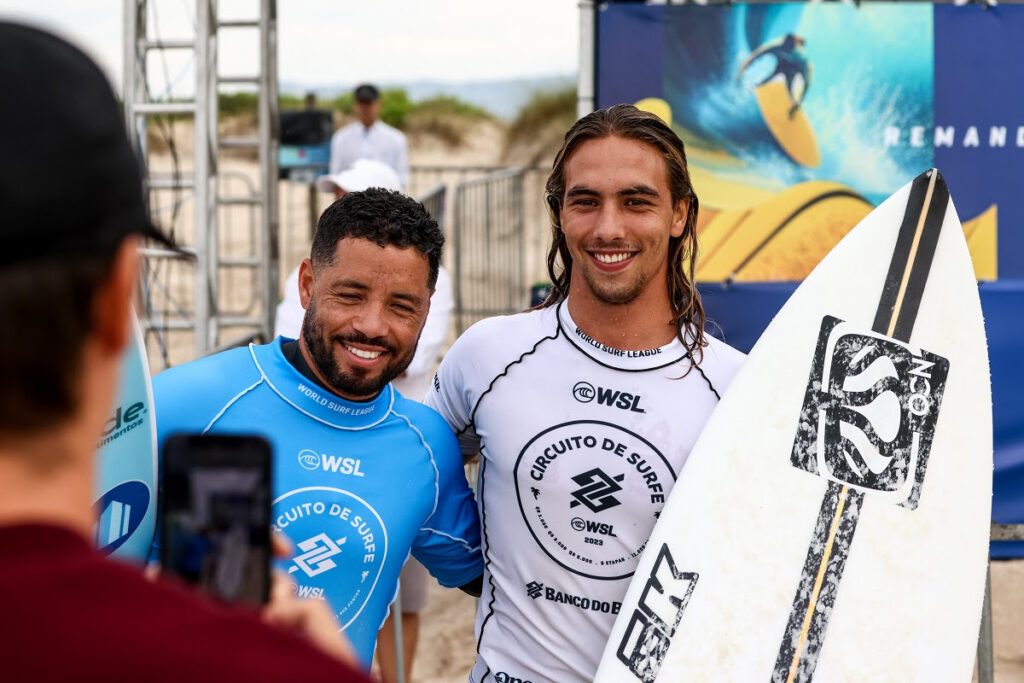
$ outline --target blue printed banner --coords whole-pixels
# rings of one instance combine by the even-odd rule
[[[598,106],[631,101],[664,117],[686,142],[689,165],[700,202],[699,228],[702,250],[697,276],[704,282],[798,281],[878,203],[932,165],[941,168],[956,202],[980,280],[1024,276],[1024,250],[1018,245],[1020,216],[1011,191],[1024,166],[1024,119],[1021,115],[1023,63],[1013,39],[1024,31],[1024,7],[1001,7],[996,11],[912,3],[819,4],[780,3],[722,6],[645,6],[612,4],[600,14],[598,68]]]
[[[1024,204],[1018,200],[1024,169],[1024,6],[962,7],[924,3],[791,3],[669,6],[611,2],[598,14],[597,103],[602,107],[621,102],[635,103],[664,118],[686,143],[689,167],[700,204],[698,223],[701,256],[697,272],[709,314],[729,342],[748,351],[799,280],[877,204],[929,167],[938,166],[947,182],[964,229],[980,285],[992,372],[995,466],[993,518],[1001,522],[1024,522],[1024,392],[1024,368],[1019,353],[1024,341]],[[1024,555],[1023,543],[999,545],[994,554]]]

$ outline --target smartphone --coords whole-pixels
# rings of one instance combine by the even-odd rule
[[[165,441],[161,462],[160,530],[160,559],[163,571],[177,576],[206,593],[222,601],[256,607],[267,602],[270,588],[270,565],[272,554],[270,534],[272,448],[262,437],[233,435],[173,435]]]

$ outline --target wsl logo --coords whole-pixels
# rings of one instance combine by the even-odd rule
[[[667,544],[663,544],[648,577],[637,606],[634,610],[617,650],[617,657],[639,680],[647,682],[655,680],[692,594],[699,577],[697,573],[678,571]]]
[[[613,524],[601,523],[583,519],[579,517],[576,517],[571,520],[570,524],[573,529],[578,532],[583,532],[591,534],[601,535],[613,538],[616,537]]]
[[[572,391],[574,398],[581,403],[590,403],[596,399],[598,404],[639,413],[646,413],[645,409],[640,407],[641,395],[595,386],[585,381],[580,381],[575,384]]]
[[[319,469],[321,463],[321,459],[319,454],[309,449],[306,449],[298,453],[298,463],[304,468],[311,471],[314,470]]]
[[[361,460],[356,458],[335,456],[317,452],[311,449],[304,449],[298,453],[298,461],[301,467],[307,470],[313,471],[317,470],[360,477],[365,476],[361,469]]]
[[[949,367],[946,359],[876,333],[859,329],[834,317],[826,316],[823,321],[791,459],[795,466],[912,509],[917,506]]]
[[[98,516],[96,528],[96,546],[103,555],[112,554],[132,538],[144,520],[150,501],[150,490],[142,481],[127,481],[115,487],[103,495],[96,505]],[[151,539],[147,539],[144,543],[147,547]]]
[[[620,505],[620,501],[613,495],[623,489],[618,482],[622,482],[626,475],[620,474],[610,477],[598,467],[572,477],[573,481],[581,487],[571,492],[572,497],[576,500],[570,501],[570,509],[582,504],[595,513]]]
[[[580,381],[574,385],[572,393],[576,400],[582,403],[588,403],[592,401],[596,394],[594,386],[588,382],[584,381]]]

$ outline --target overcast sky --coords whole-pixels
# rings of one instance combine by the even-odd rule
[[[578,64],[578,10],[576,0],[515,0],[508,2],[478,0],[278,0],[279,80],[309,84],[348,84],[358,81],[407,81],[429,79],[452,81],[481,80],[574,73]],[[0,0],[0,17],[31,22],[62,34],[96,59],[120,89],[123,55],[122,38],[123,0]],[[222,75],[244,75],[256,72],[256,34],[235,29],[222,31],[220,71]],[[162,38],[184,37],[192,33],[196,0],[148,0],[156,10],[156,25]],[[256,0],[219,0],[221,18],[242,18],[255,14]],[[192,81],[184,56],[168,53],[166,69],[169,82]],[[150,64],[151,72],[162,72],[166,66]]]

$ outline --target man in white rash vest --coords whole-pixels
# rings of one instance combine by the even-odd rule
[[[476,619],[478,656],[469,681],[590,681],[640,555],[666,499],[710,413],[745,356],[704,333],[705,316],[694,282],[698,202],[689,179],[683,143],[660,118],[629,105],[619,105],[584,116],[566,135],[546,187],[554,235],[548,261],[554,292],[538,310],[481,321],[459,338],[442,362],[427,400],[457,432],[464,455],[481,454],[478,497],[485,547],[485,579]]]

